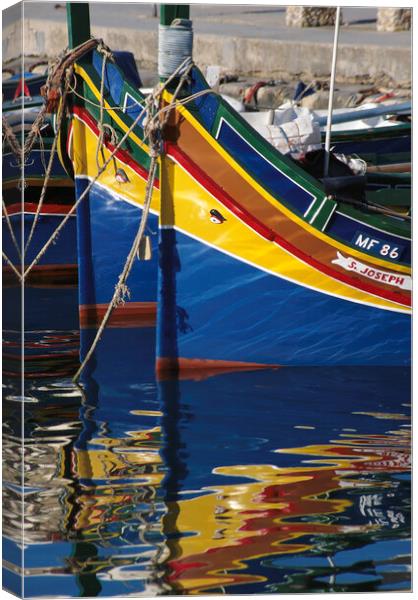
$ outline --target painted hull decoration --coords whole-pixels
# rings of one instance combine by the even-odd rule
[[[209,360],[224,363],[242,362],[277,365],[300,365],[407,364],[410,360],[410,223],[399,218],[373,214],[368,210],[326,195],[321,184],[277,152],[219,97],[213,94],[188,106],[177,109],[166,132],[166,152],[162,160],[160,229],[161,251],[158,308],[158,365],[175,369],[187,363]],[[194,68],[188,93],[192,94],[207,86],[198,70]],[[208,223],[206,215],[216,210],[225,218],[221,228]],[[367,247],[355,244],[359,232],[380,244],[369,243]],[[180,312],[184,317],[174,325],[172,315]]]
[[[60,140],[60,157],[67,170],[74,173],[77,210],[79,281],[79,303],[81,334],[81,359],[85,357],[88,348],[83,339],[91,340],[91,333],[83,330],[98,329],[110,303],[143,214],[144,202],[150,167],[148,144],[143,142],[144,134],[141,117],[124,145],[118,148],[118,143],[143,110],[145,100],[124,78],[123,72],[110,62],[105,66],[104,121],[100,123],[100,77],[102,69],[102,55],[96,50],[74,65],[78,96],[74,96],[71,106],[71,118]],[[108,327],[144,327],[155,326],[156,318],[158,242],[159,177],[158,168],[153,183],[152,200],[143,245],[140,249],[143,260],[135,260],[123,298],[114,306]],[[98,167],[109,161],[108,167],[98,176]],[[111,136],[100,137],[103,124],[105,132],[112,132]]]
[[[155,307],[157,326],[157,370],[221,369],[295,365],[402,365],[410,363],[411,250],[410,219],[398,213],[385,212],[345,193],[326,193],[323,184],[290,159],[280,154],[219,96],[210,91],[199,70],[193,65],[181,96],[183,102],[173,104],[173,96],[167,88],[162,94],[161,115],[169,116],[162,129],[164,151],[159,161],[148,225],[152,248],[151,260],[135,262],[129,281],[130,296],[117,308],[119,324],[137,314],[150,323],[149,306]],[[143,119],[129,130],[147,102],[115,64],[107,64],[103,89],[104,122],[111,127],[118,139],[129,131],[126,143],[113,155],[113,161],[94,183],[78,213],[81,314],[101,314],[110,301],[141,217],[150,161]],[[102,56],[95,50],[75,65],[78,95],[74,99],[63,158],[74,170],[78,196],[97,174],[96,156],[100,134],[100,118]],[[109,158],[115,147],[105,138],[101,148],[103,160]]]
[[[337,252],[337,258],[331,262],[334,264],[342,266],[344,269],[358,273],[370,279],[387,283],[405,290],[411,291],[412,287],[412,280],[410,276],[400,276],[393,273],[372,268],[371,267],[352,258],[343,256],[340,252]]]

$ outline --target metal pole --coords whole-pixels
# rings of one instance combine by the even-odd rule
[[[336,12],[336,17],[334,35],[333,53],[332,60],[331,74],[329,95],[328,110],[326,131],[325,144],[324,177],[327,177],[329,168],[329,158],[331,138],[332,117],[334,88],[338,43],[340,20],[340,13],[341,7],[337,7]]]

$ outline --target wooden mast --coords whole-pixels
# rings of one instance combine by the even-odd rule
[[[170,26],[173,20],[177,18],[186,19],[190,19],[190,8],[188,4],[162,4],[160,10],[160,25]]]
[[[67,8],[67,24],[69,48],[72,49],[91,38],[90,29],[90,23],[89,4],[84,2],[67,2],[66,6]]]

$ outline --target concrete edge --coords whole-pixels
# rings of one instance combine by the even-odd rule
[[[198,65],[204,67],[210,64],[220,64],[229,72],[241,75],[276,78],[284,73],[292,75],[314,77],[329,76],[332,44],[323,43],[296,42],[248,37],[228,37],[223,35],[195,33],[194,56]],[[389,76],[396,82],[403,82],[411,80],[412,52],[410,48],[386,47],[371,45],[358,46],[347,44],[340,44],[337,65],[337,79],[354,78],[363,75],[372,78],[383,73]],[[143,68],[155,70],[157,61],[157,32],[136,30],[125,28],[94,27],[92,34],[103,39],[110,47],[122,50],[131,50]],[[63,42],[67,40],[67,33],[65,24],[34,19],[24,19],[25,40],[24,47],[26,56],[44,56],[53,57],[63,50]],[[22,52],[16,27],[21,31],[21,23],[17,22],[3,29],[3,63],[20,56]]]

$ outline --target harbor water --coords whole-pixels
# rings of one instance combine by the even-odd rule
[[[12,559],[4,571],[4,587],[15,590],[20,564],[25,571],[24,595],[28,597],[108,596],[403,591],[411,589],[410,492],[410,370],[401,368],[291,368],[242,372],[194,373],[190,378],[156,380],[153,365],[155,329],[107,329],[78,387],[70,381],[78,362],[78,330],[76,320],[48,314],[48,327],[40,322],[52,294],[39,290],[31,292],[44,295],[39,315],[27,314],[25,389],[20,390],[17,323],[6,323],[4,374],[3,537],[4,551]],[[67,300],[77,290],[59,291]],[[24,436],[23,471],[19,451]],[[23,511],[23,538],[18,525]]]

